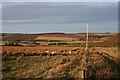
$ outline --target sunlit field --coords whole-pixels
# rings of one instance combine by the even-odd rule
[[[8,47],[3,46],[2,49],[2,62],[3,60],[2,67],[2,72],[3,78],[35,78],[52,79],[50,78],[59,79],[76,79],[81,78],[82,74],[82,64],[85,51],[85,47],[16,47],[6,46]],[[93,79],[100,78],[106,78],[104,79],[113,78],[119,78],[119,73],[118,69],[119,69],[118,54],[117,48],[106,48],[100,47],[102,48],[95,47],[97,48],[90,48],[89,51],[89,55],[87,64],[88,78],[95,78]],[[71,55],[70,53],[69,55],[69,51],[72,51]],[[52,53],[53,51],[57,51],[53,54]],[[49,51],[47,54],[46,51]]]

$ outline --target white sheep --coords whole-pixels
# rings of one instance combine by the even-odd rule
[[[45,51],[47,53],[50,51]]]
[[[55,51],[50,52],[53,54],[54,54],[57,52]]]
[[[73,53],[71,52],[73,51],[69,51],[69,54]]]

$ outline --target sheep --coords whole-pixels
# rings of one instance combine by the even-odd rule
[[[44,51],[46,52],[42,54],[42,56],[46,56],[47,55],[49,51]]]
[[[78,50],[72,50],[68,52],[70,53],[68,54],[73,55],[78,55],[80,51]]]
[[[47,53],[50,51],[45,51]]]
[[[69,51],[69,54],[72,54],[72,51]]]
[[[50,53],[54,56],[56,52],[57,51],[53,51]]]

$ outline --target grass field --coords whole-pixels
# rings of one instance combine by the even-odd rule
[[[51,79],[62,80],[60,79],[69,80],[73,79],[71,80],[77,79],[82,77],[83,65],[84,67],[83,63],[85,58],[87,59],[87,78],[94,80],[103,79],[116,79],[120,78],[120,71],[119,73],[120,62],[118,48],[118,46],[113,46],[117,44],[119,44],[115,42],[118,41],[118,35],[111,37],[111,35],[115,35],[115,33],[110,33],[106,34],[102,33],[92,33],[89,35],[95,35],[96,37],[100,37],[106,35],[107,35],[100,40],[91,38],[90,39],[88,43],[89,44],[88,55],[89,56],[85,57],[86,49],[86,41],[81,41],[83,40],[77,41],[69,41],[76,39],[85,37],[86,33],[77,34],[79,35],[73,34],[51,34],[25,34],[13,34],[8,38],[4,38],[8,40],[4,40],[2,44],[4,44],[9,41],[9,39],[13,40],[13,41],[19,38],[20,40],[28,42],[33,42],[38,43],[40,44],[26,44],[26,46],[22,45],[23,46],[9,45],[5,46],[7,45],[2,46],[2,77],[3,79],[8,78],[16,78],[15,80],[19,78],[32,78],[47,79]],[[95,44],[100,44],[98,45],[104,44],[104,45],[96,47]],[[48,41],[50,40],[61,40],[59,41]],[[39,39],[42,40],[49,40],[47,41],[39,41]],[[38,38],[38,41],[33,40]],[[22,39],[26,39],[27,40],[22,40]],[[23,44],[25,43],[20,43]]]
[[[3,59],[2,68],[3,66],[2,71],[3,78],[37,78],[50,79],[52,78],[59,79],[59,78],[66,79],[72,78],[71,79],[81,78],[82,65],[84,54],[84,48],[74,47],[25,47],[27,48],[21,47],[3,47],[3,54],[2,61]],[[100,78],[108,79],[113,78],[119,78],[119,73],[118,69],[120,64],[119,64],[117,56],[118,52],[114,52],[116,51],[116,48],[90,48],[89,53],[88,61],[87,65],[88,69],[88,78],[95,78],[93,79]],[[52,56],[46,55],[47,56],[37,55],[15,55],[19,49],[19,53],[25,51],[32,50],[33,50],[32,52],[30,51],[30,53],[36,54],[35,50],[36,51],[40,50],[47,50],[51,51],[55,50],[59,50],[61,55],[56,55]],[[62,55],[63,53],[66,54],[64,51],[68,50],[66,51],[73,50],[83,51],[78,54],[75,53],[75,55]],[[10,52],[12,55],[12,51],[15,52],[14,55],[9,56]],[[111,54],[116,54],[114,55]],[[27,53],[24,54],[27,54],[28,52]],[[39,54],[38,52],[37,54]],[[64,52],[61,52],[62,51]]]
[[[71,38],[67,37],[69,38],[65,37],[38,37],[34,40],[58,40],[67,41],[78,40],[77,38]]]

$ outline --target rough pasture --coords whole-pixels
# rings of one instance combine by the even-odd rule
[[[48,54],[49,56],[54,50],[55,52],[55,54],[63,55],[62,54],[64,55],[69,54],[69,51],[72,51],[72,54],[80,54],[84,52],[84,48],[76,47],[20,47],[8,46],[4,46],[3,45],[2,50],[3,55],[21,55],[19,54],[28,55],[42,55],[46,54],[46,51],[48,51],[47,55]]]
[[[15,56],[7,56],[9,53],[14,52],[18,50],[19,51],[24,51],[28,52],[29,51],[33,53],[36,53],[32,51],[42,50],[44,51],[48,50],[48,51],[52,50],[52,51],[56,50],[60,50],[62,54],[63,53],[66,53],[66,50],[69,50],[76,51],[76,52],[80,50],[80,48],[76,47],[2,47],[3,51],[10,51],[12,52],[6,53],[7,55],[5,56],[4,57],[5,52],[3,54],[2,61],[3,59],[2,66],[3,66],[2,70],[3,78],[32,78],[49,79],[53,78],[58,79],[67,79],[71,78],[72,79],[76,79],[81,78],[82,64],[83,59],[84,55],[82,53],[78,55],[69,55],[65,56],[61,55],[53,56],[21,56],[23,55]],[[113,56],[113,58],[109,57],[113,55],[109,55],[109,53],[102,53],[98,52],[101,50],[105,51],[109,50],[110,54],[113,54],[111,53],[115,51],[107,48],[104,49],[100,48],[90,48],[89,51],[88,63],[87,67],[88,71],[88,78],[93,79],[104,79],[119,78],[119,73],[118,69],[120,64],[115,61]],[[117,53],[116,51],[115,53]]]
[[[74,79],[81,78],[82,65],[84,54],[85,53],[84,50],[86,48],[80,47],[21,47],[7,46],[3,46],[2,49],[2,70],[3,78],[33,78],[48,79],[52,78],[59,79],[59,78],[66,79],[64,78],[69,79],[69,78]],[[119,78],[119,72],[118,70],[120,65],[118,59],[118,63],[117,60],[116,54],[118,54],[117,49],[118,48],[89,48],[88,63],[87,67],[88,71],[88,78],[93,79],[104,79]],[[49,54],[55,51],[57,51],[56,55],[57,54],[64,54],[62,55],[50,56],[45,56],[44,52],[45,54],[46,50],[48,54]],[[77,55],[71,55],[63,56],[66,54],[70,53],[68,52],[73,50],[74,54],[80,53]],[[44,56],[38,55],[38,54],[42,54]],[[37,55],[38,56],[34,55],[35,54],[37,54]],[[14,56],[9,56],[12,55]],[[23,53],[25,54],[22,54]],[[28,56],[25,56],[26,55]]]

